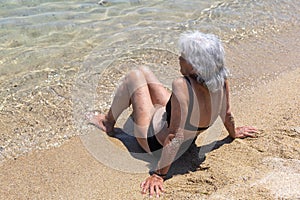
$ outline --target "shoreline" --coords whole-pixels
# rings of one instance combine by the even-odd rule
[[[163,199],[226,199],[230,198],[235,199],[275,199],[276,195],[283,198],[292,198],[300,196],[299,192],[294,190],[293,185],[298,186],[300,182],[300,151],[297,147],[300,142],[300,133],[298,132],[300,111],[299,99],[300,71],[299,64],[300,42],[294,39],[300,36],[297,29],[279,33],[274,39],[271,35],[265,38],[268,42],[266,46],[270,45],[275,41],[279,41],[267,52],[252,43],[258,44],[264,41],[264,37],[256,41],[254,37],[226,49],[227,64],[233,66],[232,72],[239,63],[249,70],[251,66],[264,66],[278,73],[270,78],[263,74],[258,75],[263,79],[255,80],[255,72],[247,79],[240,79],[239,74],[243,74],[243,67],[235,72],[237,79],[232,82],[237,87],[232,89],[232,99],[233,111],[237,120],[237,125],[253,125],[259,128],[261,132],[256,139],[235,140],[229,144],[224,144],[219,148],[209,153],[205,161],[200,165],[202,169],[175,176],[165,183],[167,191]],[[87,151],[80,140],[79,136],[75,136],[58,148],[27,153],[19,157],[15,160],[11,159],[0,163],[0,198],[11,199],[23,199],[27,198],[48,199],[68,198],[73,199],[144,199],[139,191],[139,184],[148,174],[131,174],[111,169],[96,161]],[[238,86],[241,80],[244,84]],[[293,179],[289,174],[295,175]],[[247,83],[253,83],[250,87]]]

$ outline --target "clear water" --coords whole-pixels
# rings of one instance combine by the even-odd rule
[[[0,63],[1,77],[14,73],[23,73],[29,70],[34,70],[48,68],[57,68],[79,58],[83,58],[93,48],[101,44],[102,48],[108,48],[113,44],[118,43],[116,51],[123,51],[129,44],[133,45],[141,40],[144,46],[146,42],[151,47],[170,48],[165,46],[171,41],[175,44],[180,32],[185,30],[196,29],[217,34],[225,41],[229,41],[262,33],[266,29],[279,28],[286,23],[292,24],[298,22],[300,16],[299,12],[300,4],[299,0],[225,0],[221,1],[181,0],[148,1],[128,0],[109,0],[102,6],[95,1],[43,1],[33,0],[29,1],[14,0],[10,1],[0,1],[0,46],[1,52]],[[146,36],[148,40],[142,40]],[[177,46],[172,44],[173,49]]]
[[[103,73],[106,68],[111,65],[115,66],[98,89],[104,97],[102,103],[97,106],[104,107],[108,104],[112,88],[116,85],[115,80],[120,76],[122,70],[130,65],[141,64],[155,65],[165,59],[161,64],[169,67],[168,58],[172,59],[177,53],[176,47],[179,34],[187,30],[199,30],[217,34],[226,45],[251,36],[259,37],[266,32],[278,31],[288,26],[297,26],[300,18],[300,0],[226,0],[219,1],[211,0],[154,0],[150,1],[140,0],[109,0],[101,5],[96,1],[90,0],[73,1],[29,0],[14,0],[8,1],[0,0],[0,124],[2,131],[0,135],[0,159],[15,157],[22,153],[37,149],[42,149],[60,145],[64,141],[77,134],[74,128],[72,119],[74,103],[72,99],[72,90],[80,78],[79,74],[91,73],[91,67],[95,68],[94,73]],[[83,82],[96,81],[85,76]],[[157,73],[166,73],[160,68]],[[117,67],[121,62],[123,67]]]

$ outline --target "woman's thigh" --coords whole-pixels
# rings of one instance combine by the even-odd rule
[[[170,98],[171,92],[167,90],[164,86],[157,78],[153,73],[148,67],[140,67],[139,70],[141,70],[143,73],[148,86],[149,91],[153,106],[154,105],[160,105],[165,106]]]

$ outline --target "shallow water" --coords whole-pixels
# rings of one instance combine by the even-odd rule
[[[14,1],[0,1],[0,17],[1,36],[0,40],[1,56],[0,62],[1,77],[13,73],[23,73],[29,70],[44,69],[48,67],[54,69],[70,63],[77,58],[83,59],[91,50],[100,45],[104,49],[108,48],[113,44],[117,45],[117,52],[126,51],[128,45],[133,44],[137,50],[141,46],[147,44],[151,47],[157,47],[175,51],[178,34],[185,30],[196,29],[217,34],[226,42],[233,40],[261,34],[265,31],[271,29],[279,29],[286,24],[292,24],[299,21],[299,13],[300,3],[296,0],[250,0],[236,1],[232,0],[214,1],[181,1],[171,0],[165,1],[111,0],[102,6],[95,1],[18,1]],[[167,45],[168,41],[173,41],[172,49]],[[147,34],[148,40],[142,38]]]
[[[5,1],[1,0],[0,5],[0,123],[2,130],[0,137],[0,160],[16,157],[21,154],[36,149],[42,149],[58,146],[64,141],[75,135],[81,134],[76,128],[77,117],[81,116],[81,111],[91,109],[107,109],[114,88],[123,74],[131,68],[142,64],[151,67],[156,73],[164,78],[163,83],[170,85],[172,78],[176,76],[177,39],[181,32],[195,29],[216,34],[220,37],[225,44],[232,45],[237,41],[250,37],[261,37],[267,33],[275,33],[290,26],[299,26],[298,22],[300,18],[300,2],[296,0],[245,0],[201,1],[190,0],[186,1],[166,0],[143,1],[135,0],[109,0],[101,5],[94,1],[61,1],[39,0],[25,1],[19,0]],[[171,76],[165,77],[170,70],[174,72]],[[73,119],[75,114],[75,125]]]

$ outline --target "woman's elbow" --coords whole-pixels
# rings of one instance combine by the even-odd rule
[[[184,138],[183,134],[177,133],[179,134],[169,134],[166,138],[164,144],[164,146],[172,146],[174,147],[181,146],[182,142],[183,144]]]

